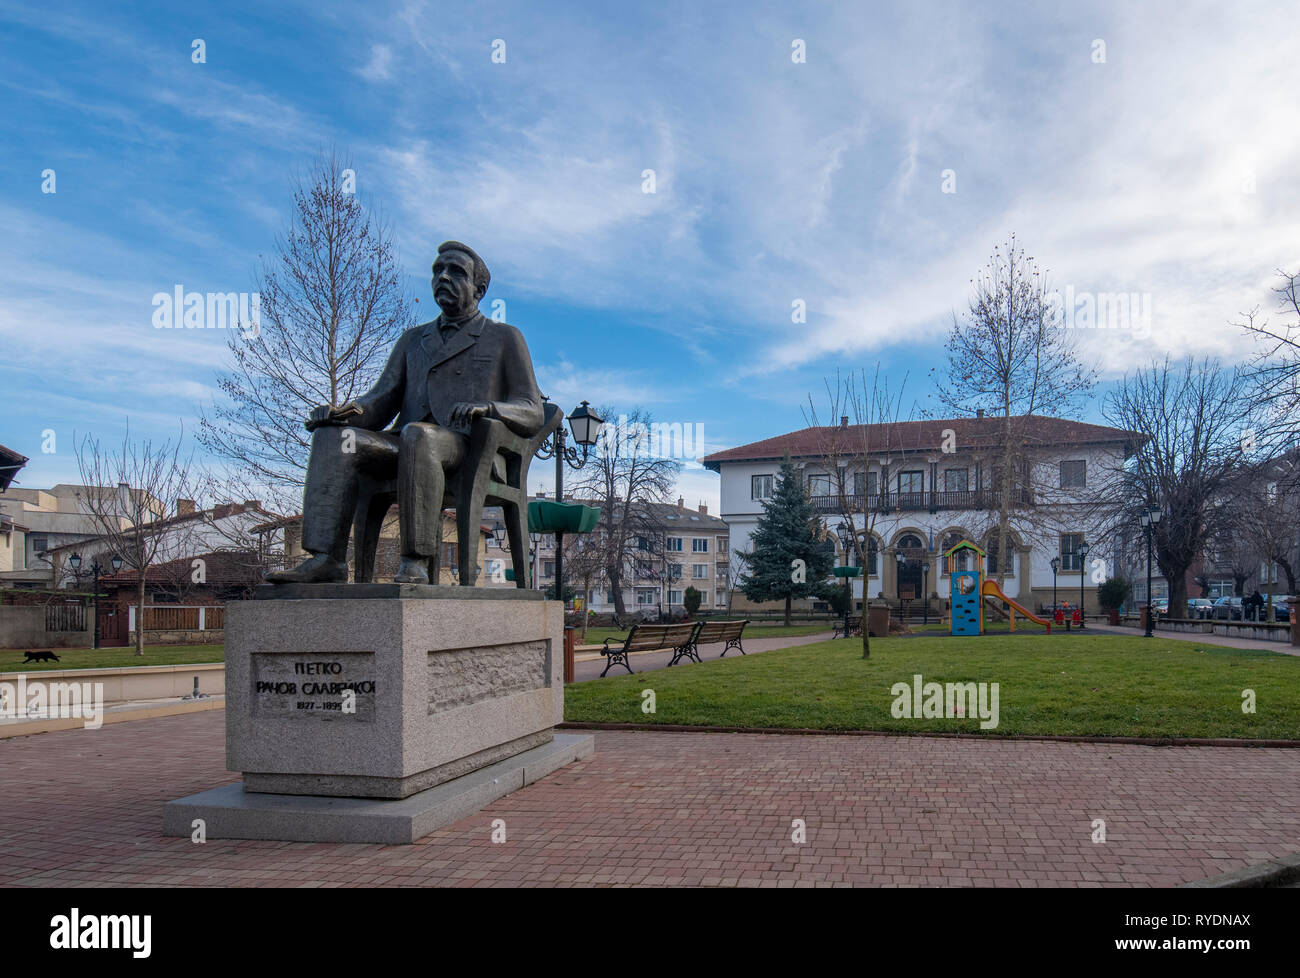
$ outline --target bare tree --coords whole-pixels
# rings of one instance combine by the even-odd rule
[[[879,516],[889,511],[879,485],[872,491],[870,463],[907,448],[902,407],[906,375],[893,394],[878,362],[870,381],[864,371],[843,377],[837,372],[834,383],[825,381],[828,416],[824,425],[811,395],[804,417],[813,434],[818,459],[831,488],[836,516],[853,529],[852,546],[855,563],[862,568],[864,611],[867,607],[870,560]],[[862,634],[863,658],[870,658],[868,616],[864,612]],[[859,529],[855,517],[860,514],[863,523]]]
[[[137,574],[136,655],[144,655],[146,576],[148,567],[170,548],[178,546],[175,536],[164,533],[167,521],[159,518],[168,501],[192,495],[191,456],[182,456],[183,428],[179,436],[157,445],[149,439],[133,440],[128,429],[118,450],[106,450],[97,438],[87,435],[77,446],[77,459],[81,480],[86,489],[83,502],[100,537],[97,546],[122,558],[123,565]]]
[[[597,587],[605,576],[606,556],[598,538],[593,539],[591,534],[568,534],[564,541],[563,561],[566,578],[580,582],[584,606],[582,614],[582,642],[586,642],[590,611],[587,602],[594,583]]]
[[[963,321],[955,315],[947,343],[948,367],[937,394],[945,409],[963,417],[980,408],[1000,418],[1002,429],[993,476],[998,487],[997,556],[996,575],[1000,582],[1009,573],[1008,538],[1013,513],[1032,520],[1035,493],[1031,482],[1039,468],[1038,447],[1029,436],[1034,415],[1064,415],[1094,388],[1096,371],[1082,363],[1071,331],[1064,329],[1056,314],[1053,294],[1048,289],[1046,275],[1011,235],[1005,247],[997,246],[984,271],[973,282],[974,291]]]
[[[1257,306],[1235,324],[1257,343],[1257,353],[1252,363],[1250,395],[1261,408],[1261,428],[1256,440],[1272,442],[1274,446],[1294,444],[1297,424],[1300,420],[1300,272],[1292,273],[1277,269],[1281,284],[1274,288],[1277,309],[1284,320],[1276,325],[1261,317]]]
[[[277,239],[277,259],[263,264],[257,283],[261,301],[261,322],[231,334],[229,345],[235,366],[218,380],[221,396],[202,417],[199,437],[203,447],[229,465],[228,485],[240,484],[243,496],[267,497],[273,509],[292,513],[299,506],[310,443],[302,422],[312,408],[322,403],[343,404],[367,390],[379,374],[398,335],[413,322],[412,307],[402,281],[402,272],[387,226],[369,213],[348,185],[349,160],[332,152],[319,154],[306,176],[298,179],[293,193],[294,213],[284,237]]]
[[[652,421],[650,414],[638,407],[614,424],[603,428],[594,454],[575,480],[574,494],[586,499],[601,510],[600,527],[588,542],[603,554],[605,580],[614,593],[615,615],[627,615],[621,586],[638,561],[652,556],[659,545],[660,532],[651,505],[666,502],[673,490],[681,467],[677,461],[655,453],[659,440],[650,437]],[[613,409],[604,408],[599,412],[606,418],[614,416]],[[645,543],[648,548],[638,548],[638,541]]]
[[[1214,505],[1226,499],[1244,461],[1242,431],[1251,427],[1257,409],[1247,396],[1248,380],[1242,371],[1228,371],[1209,358],[1198,363],[1188,357],[1179,368],[1166,360],[1126,376],[1106,400],[1103,412],[1110,425],[1148,435],[1130,460],[1118,460],[1090,490],[1096,499],[1111,504],[1118,502],[1110,531],[1137,526],[1137,514],[1148,506],[1159,505],[1164,513],[1154,533],[1154,551],[1161,573],[1169,583],[1169,615],[1180,618],[1186,614],[1186,571],[1211,548],[1215,536],[1228,531]]]

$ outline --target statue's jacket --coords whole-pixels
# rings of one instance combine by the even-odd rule
[[[391,430],[399,431],[408,423],[432,421],[451,429],[450,410],[460,402],[490,403],[491,414],[518,434],[529,438],[543,427],[543,407],[528,348],[520,331],[507,323],[494,321],[478,313],[444,337],[440,328],[442,318],[407,329],[398,339],[381,374],[371,390],[355,400],[365,413],[352,426],[379,431],[397,416]]]

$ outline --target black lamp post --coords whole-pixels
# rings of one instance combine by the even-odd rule
[[[582,468],[588,460],[590,448],[597,443],[600,429],[604,422],[590,407],[588,401],[584,400],[571,412],[568,419],[575,442],[583,448],[580,456],[575,448],[564,445],[566,437],[563,425],[556,429],[552,438],[537,451],[536,457],[543,459],[555,457],[556,483],[555,497],[557,502],[563,502],[563,470],[566,463],[576,470]],[[563,606],[564,599],[563,570],[563,533],[556,531],[555,583],[556,596]]]
[[[923,585],[925,593],[925,598],[923,616],[923,624],[928,626],[928,604],[930,591],[928,585],[928,576],[930,569],[930,564],[928,560],[922,564],[923,572]]]
[[[1080,591],[1080,628],[1084,629],[1086,616],[1085,609],[1085,602],[1084,593],[1085,579],[1087,564],[1087,557],[1090,550],[1089,544],[1086,541],[1080,544],[1079,550],[1081,565],[1080,572],[1081,576]]]
[[[1057,608],[1057,577],[1060,565],[1060,561],[1059,557],[1053,557],[1050,564],[1053,574],[1053,606],[1052,610],[1054,619]]]
[[[93,646],[96,650],[100,648],[100,628],[98,610],[98,603],[99,593],[98,589],[99,581],[103,569],[95,556],[92,560],[92,570],[94,577],[93,606],[94,610],[94,629]],[[81,555],[74,552],[68,559],[75,573],[80,568],[82,561]],[[118,555],[114,554],[110,561],[114,573],[120,571],[124,560]],[[144,624],[142,620],[137,626],[143,630]],[[144,611],[142,607],[141,612],[142,618]]]
[[[1139,519],[1146,537],[1147,547],[1147,572],[1146,603],[1147,611],[1146,620],[1145,637],[1153,637],[1153,623],[1154,611],[1152,597],[1152,571],[1153,539],[1156,526],[1160,520],[1162,515],[1160,508],[1154,505],[1139,514]]]
[[[835,532],[841,542],[844,556],[844,567],[851,567],[851,549],[854,539],[854,533],[849,523],[845,521],[840,523]],[[843,619],[844,637],[848,636],[848,625],[849,613],[852,603],[850,578],[845,574],[844,579],[844,587],[845,597]]]

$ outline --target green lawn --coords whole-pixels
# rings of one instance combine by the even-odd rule
[[[134,647],[93,649],[53,649],[62,661],[42,663],[23,663],[25,650],[0,650],[0,672],[17,672],[28,673],[46,670],[89,668],[113,668],[220,662],[224,662],[224,646],[219,644],[206,645],[182,645],[146,646],[144,656],[136,656]]]
[[[767,626],[752,624],[746,627],[744,637],[764,638],[771,637],[797,637],[831,632],[834,624],[820,625],[796,625],[787,627],[780,625]],[[600,644],[607,638],[620,641],[626,638],[628,630],[609,627],[599,628],[588,628],[586,642],[583,643],[581,631],[577,632],[579,644]]]
[[[872,640],[872,659],[863,661],[858,639],[821,642],[796,648],[572,685],[566,689],[565,716],[569,721],[659,723],[873,730],[982,732],[977,718],[894,718],[892,686],[921,673],[924,682],[999,683],[999,725],[988,733],[1009,734],[1300,739],[1300,658],[1268,651],[1239,650],[1169,639],[1117,636],[1015,635],[973,638],[925,637]],[[1242,713],[1243,689],[1255,690],[1256,714]],[[642,713],[642,690],[654,689],[656,713]]]

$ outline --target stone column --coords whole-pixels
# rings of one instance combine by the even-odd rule
[[[1032,588],[1032,548],[1026,547],[1017,549],[1017,577],[1018,587],[1017,600],[1023,606],[1036,613]]]

